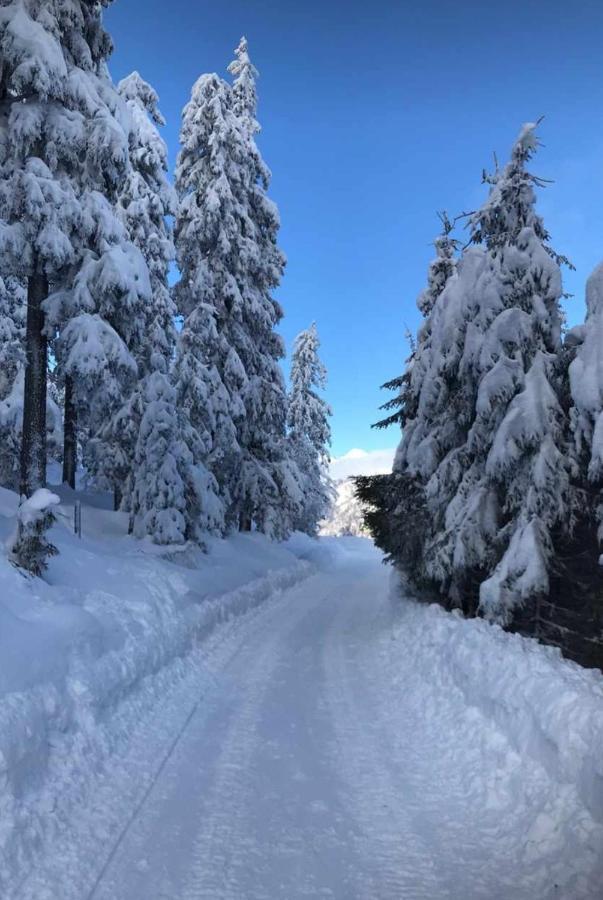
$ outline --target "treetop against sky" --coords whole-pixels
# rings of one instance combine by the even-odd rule
[[[594,113],[602,104],[603,75],[598,64],[603,8],[598,2],[528,4],[512,0],[501,15],[500,7],[430,0],[419,5],[379,0],[373,3],[310,0],[304,4],[234,0],[226,4],[191,4],[186,0],[115,0],[105,17],[116,46],[110,69],[117,80],[136,68],[159,92],[172,166],[175,161],[182,110],[194,81],[205,71],[224,76],[241,34],[246,34],[260,77],[261,150],[273,173],[272,193],[283,219],[280,242],[289,260],[279,297],[287,313],[281,328],[290,351],[295,334],[317,320],[329,376],[328,399],[334,410],[334,453],[339,456],[353,447],[376,449],[394,445],[396,433],[370,431],[382,398],[377,386],[402,370],[405,328],[415,331],[420,319],[414,300],[423,288],[439,225],[435,211],[445,209],[452,215],[478,207],[486,195],[481,170],[493,167],[493,151],[503,163],[522,123],[546,116],[539,131],[544,144],[535,163],[537,174],[555,180],[539,196],[539,205],[557,249],[571,258],[577,272],[564,272],[565,290],[575,296],[565,303],[570,324],[582,319],[585,280],[601,256],[603,243],[603,120]]]

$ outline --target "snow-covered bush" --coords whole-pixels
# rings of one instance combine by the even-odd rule
[[[60,497],[46,489],[38,489],[31,497],[23,500],[20,505],[17,512],[17,526],[16,533],[9,547],[10,558],[17,566],[35,576],[39,577],[46,571],[49,558],[56,555],[58,551],[54,545],[47,540],[47,533],[55,521],[54,509],[60,502]]]

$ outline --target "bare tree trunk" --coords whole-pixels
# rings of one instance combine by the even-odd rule
[[[44,334],[44,315],[42,304],[48,295],[48,281],[44,274],[36,273],[29,277],[28,285],[26,340],[26,354],[23,427],[21,453],[21,477],[20,490],[22,495],[30,496],[37,489],[46,486],[46,456],[47,432],[46,427],[47,395],[47,365],[48,361],[47,340]]]
[[[123,492],[120,487],[116,486],[114,488],[114,511],[120,512],[123,499]]]
[[[63,482],[75,490],[76,484],[77,450],[77,410],[75,400],[74,382],[72,376],[66,376],[65,381],[64,416],[63,474]]]
[[[252,529],[252,522],[251,517],[243,513],[242,513],[240,517],[240,521],[239,530],[242,532],[250,532]]]

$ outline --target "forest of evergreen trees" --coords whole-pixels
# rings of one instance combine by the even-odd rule
[[[295,529],[314,534],[329,505],[332,492],[326,470],[330,411],[319,394],[325,380],[315,325],[298,338],[292,360],[292,389],[288,396],[280,363],[285,348],[275,329],[284,313],[272,294],[280,282],[286,261],[277,244],[280,215],[267,193],[271,176],[257,148],[256,72],[242,38],[227,81],[214,74],[199,77],[183,113],[180,151],[172,187],[157,94],[136,72],[115,86],[106,67],[113,45],[101,22],[104,3],[90,0],[15,0],[0,7],[0,482],[22,496],[12,560],[37,575],[54,549],[45,537],[57,498],[46,488],[48,459],[62,463],[64,481],[73,488],[82,466],[95,487],[113,492],[116,508],[129,513],[131,534],[163,545],[203,541],[204,535],[254,529],[279,540]],[[171,287],[167,273],[177,263],[177,283]]]
[[[47,488],[48,459],[61,463],[64,483],[74,488],[79,471],[97,488],[113,492],[115,508],[129,513],[131,535],[167,546],[253,529],[279,541],[298,529],[314,536],[331,503],[333,490],[327,474],[330,411],[321,394],[326,378],[315,325],[297,337],[292,358],[291,388],[287,391],[281,365],[285,347],[276,329],[284,313],[273,295],[282,280],[286,260],[278,246],[279,212],[268,195],[270,173],[257,147],[257,72],[242,38],[225,80],[214,73],[200,76],[183,111],[177,167],[171,180],[157,93],[135,72],[115,86],[107,69],[112,45],[102,23],[102,3],[83,0],[13,0],[0,7],[0,484],[18,491],[22,499],[11,559],[34,574],[41,574],[54,550],[46,535],[57,499]],[[445,214],[419,307],[423,320],[404,374],[385,385],[395,392],[382,425],[403,427],[393,474],[357,481],[375,540],[428,599],[536,636],[588,664],[603,666],[603,578],[599,563],[603,518],[603,265],[588,280],[586,322],[568,331],[564,326],[561,268],[569,262],[553,250],[534,202],[542,181],[527,168],[538,146],[537,125],[524,125],[506,165],[485,176],[489,195],[480,209],[451,222]]]
[[[366,506],[366,520],[378,543],[427,599],[491,620],[554,645],[584,664],[603,667],[603,576],[599,562],[603,514],[603,265],[588,280],[586,323],[568,331],[564,328],[562,266],[570,263],[551,248],[546,228],[535,208],[536,192],[543,182],[527,168],[538,146],[537,125],[529,124],[522,128],[507,165],[484,177],[490,191],[481,209],[461,218],[469,229],[462,242],[453,237],[456,223],[441,215],[443,230],[435,242],[436,256],[429,269],[427,286],[417,301],[423,320],[403,375],[384,385],[396,394],[385,406],[388,416],[376,426],[401,425],[403,432],[391,476],[357,479],[357,493]]]

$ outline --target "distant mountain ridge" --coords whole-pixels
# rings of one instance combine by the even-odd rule
[[[353,477],[360,475],[384,474],[391,471],[393,460],[394,450],[365,451],[360,449],[352,449],[346,454],[331,461],[330,473],[336,485],[337,495],[330,515],[320,526],[320,534],[327,536],[369,536],[364,526],[362,508],[355,495]]]

